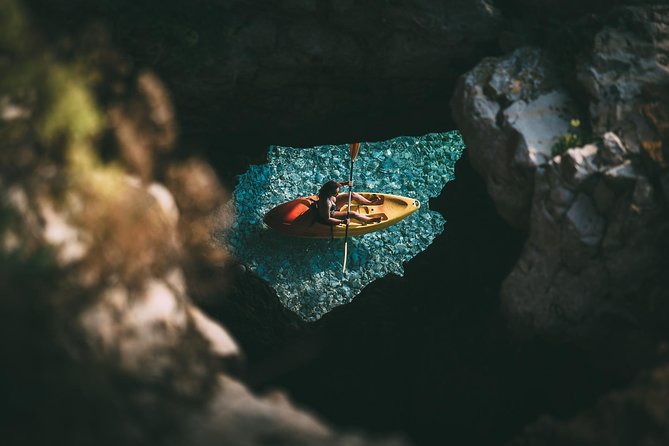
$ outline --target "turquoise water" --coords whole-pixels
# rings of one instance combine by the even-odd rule
[[[382,231],[349,239],[349,256],[346,272],[342,272],[344,240],[314,240],[295,238],[276,233],[264,225],[262,218],[266,212],[277,205],[301,196],[316,194],[320,186],[328,180],[347,181],[349,176],[349,145],[331,145],[308,148],[270,147],[267,164],[251,166],[240,178],[233,195],[235,221],[230,232],[223,236],[237,258],[269,283],[276,291],[283,304],[306,320],[316,320],[336,306],[350,302],[367,284],[390,273],[403,275],[403,264],[425,249],[444,229],[445,220],[439,213],[428,209],[428,199],[438,195],[446,182],[454,179],[454,166],[465,147],[458,131],[413,137],[399,137],[383,142],[362,143],[354,168],[354,190],[389,193],[419,199],[422,206],[418,211],[396,225]]]

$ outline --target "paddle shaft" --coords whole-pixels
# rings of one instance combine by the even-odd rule
[[[352,198],[352,188],[351,184],[353,176],[353,160],[351,160],[350,165],[349,187],[348,203],[347,212],[347,222],[346,226],[345,239],[347,238],[349,226],[348,220],[350,219],[351,202]]]
[[[345,234],[344,259],[342,271],[343,273],[346,269],[347,259],[348,235],[351,205],[352,193],[352,189],[353,169],[355,158],[357,155],[359,148],[359,143],[354,146],[352,143],[350,154],[351,154],[350,165],[349,187],[349,191],[347,213],[347,218]]]

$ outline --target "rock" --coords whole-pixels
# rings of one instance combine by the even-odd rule
[[[519,139],[515,157],[513,161],[519,166],[533,170],[543,165],[552,157],[552,147],[556,138],[566,133],[569,129],[569,114],[564,114],[559,111],[573,109],[572,101],[562,92],[554,91],[540,96],[528,103],[521,101],[515,102],[506,109],[503,114],[506,122],[518,135]]]
[[[663,100],[669,84],[669,72],[666,65],[669,60],[669,7],[659,6],[622,8],[611,13],[605,26],[595,35],[592,50],[578,68],[578,79],[590,96],[590,117],[593,133],[602,135],[612,131],[623,140],[627,149],[632,153],[640,153],[644,142],[659,140],[658,128],[643,110],[648,105]]]
[[[624,145],[619,137],[614,132],[606,132],[602,138],[602,147],[599,154],[607,164],[619,164],[623,162],[625,157],[628,153],[627,149]]]
[[[79,231],[72,223],[67,221],[67,216],[56,211],[51,203],[47,202],[41,202],[40,216],[43,220],[45,225],[43,230],[45,241],[56,248],[57,254],[59,264],[63,266],[69,265],[84,258],[90,248],[90,244],[86,242],[86,235]]]
[[[431,101],[437,111],[449,95],[449,86],[465,68],[472,65],[495,45],[498,30],[503,26],[502,16],[490,0],[457,0],[446,3],[436,0],[358,3],[346,0],[292,1],[270,2],[261,6],[237,1],[205,1],[201,8],[189,8],[189,20],[185,24],[180,9],[170,4],[162,8],[138,6],[133,15],[116,13],[104,8],[77,8],[79,17],[89,15],[111,24],[110,30],[123,30],[112,38],[131,54],[135,67],[149,66],[169,78],[170,89],[179,110],[181,121],[190,134],[220,141],[217,132],[246,137],[260,127],[268,133],[287,135],[294,139],[297,132],[309,132],[323,141],[343,126],[359,133],[361,117],[377,121],[365,127],[386,125],[387,119],[379,117],[387,110],[396,110],[403,119],[411,119],[415,107]],[[72,15],[68,8],[52,6],[32,8],[37,16],[67,21]],[[151,15],[160,26],[146,28],[132,17]],[[170,39],[165,38],[165,29],[171,30]],[[210,148],[220,150],[218,141]]]
[[[109,124],[113,130],[117,144],[116,147],[122,161],[132,173],[138,175],[143,181],[148,182],[153,178],[157,155],[167,153],[173,148],[178,132],[172,103],[166,88],[158,77],[150,71],[143,71],[138,75],[132,88],[135,94],[131,99],[122,104],[116,104],[109,109]]]
[[[660,265],[666,265],[657,242],[665,237],[669,219],[658,197],[667,166],[662,141],[667,141],[667,113],[665,97],[669,79],[663,64],[669,42],[669,6],[623,7],[589,23],[600,28],[591,30],[594,46],[579,57],[572,76],[588,91],[589,118],[578,126],[581,138],[590,138],[594,143],[569,148],[551,159],[550,144],[540,145],[552,132],[554,140],[570,129],[569,117],[577,116],[575,107],[550,107],[550,103],[570,102],[567,86],[548,73],[557,71],[541,50],[520,49],[502,58],[485,60],[461,79],[451,106],[462,131],[474,166],[484,178],[500,213],[509,223],[528,229],[528,240],[516,266],[505,280],[501,292],[502,308],[513,331],[528,337],[539,335],[564,341],[604,343],[611,318],[625,321],[626,331],[637,324],[654,324],[654,315],[640,289],[655,296],[665,293]],[[513,80],[524,70],[528,90],[520,90]],[[525,109],[528,113],[511,113]]]
[[[661,174],[660,181],[660,185],[662,192],[662,194],[661,194],[664,198],[665,204],[669,202],[669,172],[665,172]]]
[[[558,156],[551,162],[546,165],[543,170],[537,173],[536,177],[541,178],[541,181],[536,181],[537,187],[536,194],[546,194],[547,200],[537,204],[542,207],[544,212],[551,216],[552,220],[556,222],[561,220],[567,210],[571,205],[574,200],[577,191],[569,184],[562,179],[562,166],[560,162],[560,157]],[[531,232],[534,229],[530,228]]]
[[[556,21],[565,22],[590,14],[596,14],[605,13],[616,6],[645,3],[645,0],[610,0],[605,2],[600,0],[511,0],[504,5],[510,11],[514,11],[523,18],[525,22],[534,24],[536,26],[545,26]]]
[[[152,183],[147,190],[155,199],[172,226],[176,229],[179,218],[179,212],[174,199],[168,189],[160,183]]]
[[[358,434],[339,435],[334,433],[331,429],[313,416],[295,407],[284,393],[276,391],[261,398],[256,397],[241,383],[228,377],[220,375],[218,390],[206,411],[196,417],[189,417],[186,433],[182,439],[182,444],[204,446],[224,443],[233,446],[265,444],[269,441],[275,444],[283,443],[292,445],[355,446],[372,445],[383,446],[401,446],[406,445],[405,441],[390,438],[376,441],[370,440]]]
[[[522,336],[547,335],[562,340],[585,340],[603,342],[602,333],[606,333],[607,315],[615,313],[637,323],[640,317],[651,320],[655,317],[639,296],[633,311],[629,306],[630,293],[636,294],[641,287],[640,280],[660,292],[664,280],[660,272],[662,249],[656,244],[668,228],[666,216],[658,217],[657,199],[646,177],[628,159],[618,166],[606,168],[602,174],[597,166],[602,161],[595,146],[567,150],[564,156],[555,158],[535,178],[535,193],[532,204],[529,238],[517,264],[504,282],[501,293],[502,307],[512,328]]]
[[[118,357],[118,367],[125,373],[152,376],[157,378],[167,375],[169,369],[179,368],[172,350],[177,349],[189,326],[185,310],[178,298],[164,281],[150,280],[139,291],[131,291],[121,287],[113,287],[103,291],[98,301],[82,312],[80,319],[88,342],[101,357]]]
[[[606,215],[613,205],[615,201],[616,195],[613,189],[607,185],[605,181],[600,180],[593,189],[592,198],[595,204],[597,210],[601,215]]]
[[[534,179],[534,172],[552,158],[552,147],[557,138],[569,130],[569,120],[578,114],[575,105],[564,88],[559,87],[553,73],[556,69],[545,53],[535,48],[521,48],[506,57],[493,59],[486,59],[461,78],[451,103],[452,110],[468,148],[473,165],[486,180],[489,192],[493,198],[501,215],[512,225],[521,228],[527,228]]]
[[[214,354],[223,358],[239,357],[241,352],[238,346],[231,336],[219,325],[206,316],[196,306],[188,305],[188,312],[193,320],[197,329],[209,343]]]
[[[568,149],[566,153],[561,156],[559,163],[565,184],[573,190],[577,190],[582,187],[583,183],[588,179],[593,177],[593,174],[597,173],[599,169],[596,163],[596,158],[598,154],[598,150],[597,146],[591,144],[580,148],[576,148]]]
[[[612,184],[629,184],[633,182],[638,178],[639,174],[631,160],[625,160],[620,164],[605,170],[604,173],[605,178]]]
[[[655,444],[666,444],[669,440],[669,367],[663,365],[644,372],[633,384],[622,389],[610,392],[585,410],[567,420],[559,420],[550,416],[545,416],[528,426],[510,445],[515,446],[543,446],[580,445],[589,446],[602,445],[623,446],[631,443],[648,445]]]
[[[121,58],[116,52],[89,39],[60,40],[52,45],[30,38],[39,33],[28,26],[12,26],[13,40],[2,31],[3,59],[3,94],[31,111],[27,113],[3,112],[2,132],[8,148],[0,154],[0,280],[3,288],[0,303],[0,347],[6,359],[0,369],[0,413],[0,430],[6,444],[229,444],[404,444],[393,440],[375,442],[362,435],[339,434],[280,396],[269,400],[256,397],[235,380],[219,375],[229,372],[229,359],[240,358],[240,350],[227,331],[194,306],[191,294],[213,298],[223,295],[227,255],[211,243],[212,231],[231,223],[221,206],[227,196],[209,162],[170,153],[175,136],[172,104],[157,77],[105,65]],[[0,22],[11,9],[14,23],[23,24],[23,5],[12,0],[0,4]],[[194,420],[202,422],[206,412],[207,433],[188,431]],[[21,168],[17,174],[12,148],[23,147]],[[54,72],[66,79],[54,81]],[[46,135],[35,130],[47,126]],[[86,42],[83,48],[72,42]]]
[[[657,207],[658,203],[656,201],[654,189],[651,185],[648,179],[644,176],[638,177],[633,191],[632,200],[632,204],[638,208],[636,209],[649,211]]]
[[[584,194],[579,194],[566,214],[567,224],[575,233],[575,235],[579,241],[588,246],[597,246],[602,239],[605,222],[598,214],[590,198]]]

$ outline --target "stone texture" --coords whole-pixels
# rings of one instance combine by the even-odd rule
[[[515,446],[546,446],[573,445],[586,446],[605,445],[620,446],[632,444],[641,445],[659,445],[669,443],[669,417],[666,407],[666,402],[669,397],[669,370],[666,365],[655,368],[639,377],[634,384],[623,390],[612,391],[595,404],[571,419],[565,421],[546,416],[527,427],[510,445]]]
[[[178,1],[170,1],[157,8],[124,2],[119,6],[134,13],[116,14],[112,10],[78,1],[68,8],[59,7],[50,2],[30,0],[39,16],[74,20],[83,13],[102,18],[137,65],[150,67],[168,77],[170,90],[181,113],[180,117],[190,134],[211,135],[212,129],[235,135],[245,135],[259,128],[287,135],[316,129],[332,134],[332,120],[338,120],[353,131],[360,132],[360,116],[371,118],[391,109],[408,118],[410,110],[427,102],[439,108],[450,92],[443,89],[445,79],[452,83],[462,71],[488,52],[488,48],[495,45],[498,30],[503,24],[501,14],[491,0],[414,0],[399,2],[376,0],[363,3],[337,0],[325,0],[317,2],[275,1],[253,4],[233,0],[200,2],[197,9]],[[151,27],[141,18],[146,15],[153,17]]]
[[[224,358],[233,358],[241,356],[241,352],[237,344],[228,332],[218,324],[212,320],[196,307],[191,305],[188,309],[190,316],[195,324],[195,326],[202,335],[210,344],[213,353],[218,356]]]
[[[666,102],[669,82],[669,46],[668,17],[666,5],[646,8],[623,8],[613,15],[607,24],[596,34],[592,43],[593,47],[588,56],[578,67],[578,79],[590,96],[590,120],[594,134],[602,135],[608,132],[615,132],[625,143],[625,147],[633,153],[639,153],[654,142],[660,140],[661,136],[649,115],[657,102]]]
[[[656,242],[664,237],[668,228],[665,214],[660,211],[647,178],[639,172],[642,168],[631,158],[612,168],[597,156],[596,145],[569,150],[564,156],[555,158],[536,178],[529,237],[518,264],[505,281],[502,291],[502,304],[511,325],[524,334],[536,332],[569,339],[590,337],[601,329],[603,314],[609,311],[625,313],[631,311],[636,317],[655,319],[640,296],[631,304],[629,295],[648,286],[663,288],[665,280],[660,272],[664,263],[663,246]],[[650,286],[648,277],[654,277]]]
[[[519,50],[504,58],[484,61],[462,78],[453,100],[453,110],[461,126],[475,166],[488,182],[488,188],[501,213],[510,223],[520,226],[524,221],[528,226],[528,239],[517,265],[505,280],[501,293],[502,308],[514,332],[529,336],[544,335],[561,340],[603,342],[612,320],[622,321],[621,334],[633,328],[660,324],[663,312],[656,314],[648,305],[646,295],[666,295],[666,239],[669,228],[669,218],[660,198],[661,180],[666,174],[666,105],[658,104],[669,90],[669,79],[662,62],[666,56],[669,9],[665,5],[641,8],[623,8],[611,13],[600,21],[601,29],[593,31],[593,46],[580,57],[576,65],[577,79],[588,93],[589,117],[581,126],[593,133],[580,132],[593,143],[570,148],[552,158],[545,152],[527,150],[532,146],[541,147],[534,133],[544,132],[543,141],[551,141],[550,133],[542,128],[553,128],[552,140],[568,130],[568,118],[574,111],[564,114],[564,107],[544,107],[546,117],[536,113],[516,116],[511,122],[509,110],[527,107],[528,100],[537,102],[548,88],[569,98],[567,88],[548,82],[545,73],[555,70],[538,50]],[[503,100],[492,100],[502,89],[494,78],[506,78],[511,86],[518,72],[518,66],[524,67],[534,81],[535,90],[505,95]]]
[[[510,224],[522,228],[527,228],[535,172],[552,157],[551,150],[555,140],[569,129],[570,119],[577,115],[576,107],[566,90],[558,85],[554,72],[556,68],[542,50],[534,48],[521,48],[506,57],[485,59],[475,68],[461,78],[451,103],[453,114],[467,144],[473,165],[486,180],[489,192],[493,198],[500,213]]]
[[[285,393],[274,391],[261,397],[254,396],[243,384],[221,374],[219,378],[219,390],[204,413],[190,419],[185,444],[197,446],[216,445],[220,440],[224,440],[226,445],[237,446],[272,444],[342,446],[361,446],[368,445],[400,446],[407,445],[403,440],[389,439],[368,440],[355,433],[340,435],[334,433],[332,429],[308,413],[294,406]]]

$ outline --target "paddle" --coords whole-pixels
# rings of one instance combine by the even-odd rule
[[[348,235],[350,215],[351,202],[352,192],[352,187],[350,183],[352,183],[353,173],[353,168],[354,162],[356,158],[360,148],[360,143],[350,143],[350,166],[349,188],[348,204],[347,213],[347,221],[345,235],[344,257],[342,273],[346,270],[347,259]]]

